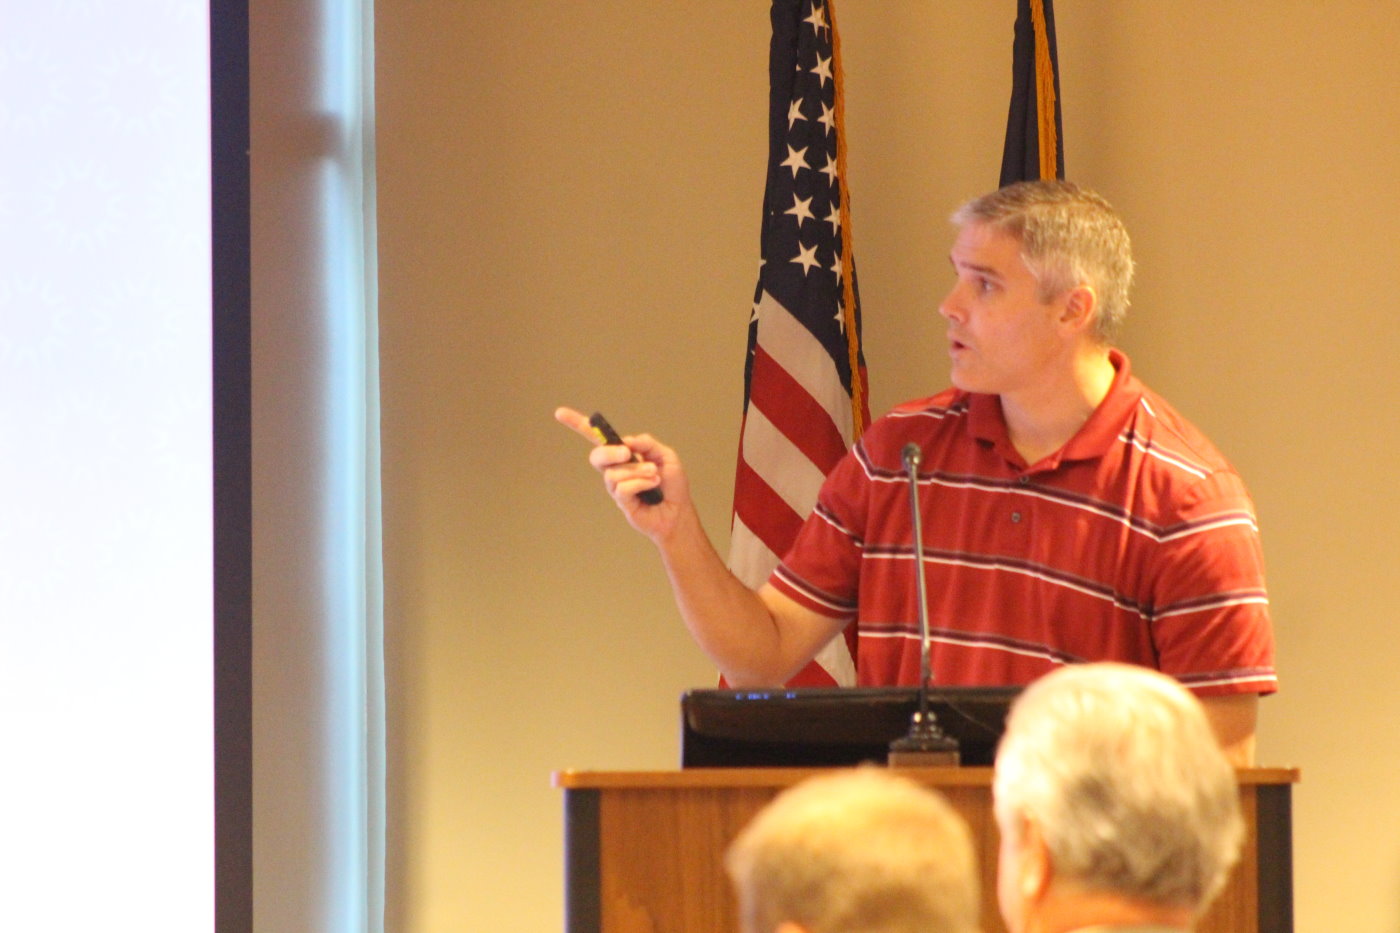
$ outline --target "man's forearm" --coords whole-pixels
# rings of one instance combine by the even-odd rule
[[[694,639],[714,661],[729,682],[736,686],[754,686],[781,683],[800,662],[785,658],[780,624],[757,593],[740,582],[726,567],[704,531],[693,508],[680,517],[669,534],[656,541],[682,616]]]
[[[680,611],[691,634],[733,685],[779,684],[816,652],[818,645],[803,646],[826,629],[825,619],[808,624],[800,607],[780,599],[777,611],[730,573],[706,535],[690,498],[682,466],[675,452],[651,436],[644,434],[621,438],[607,438],[589,454],[590,464],[602,473],[606,488],[632,527],[649,538],[660,551]],[[596,442],[589,418],[575,409],[560,407],[554,413],[557,422]]]
[[[1255,762],[1255,741],[1259,697],[1253,693],[1227,696],[1203,697],[1201,702],[1211,727],[1231,764],[1238,768],[1252,767]]]

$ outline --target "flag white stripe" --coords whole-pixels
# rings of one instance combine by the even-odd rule
[[[744,458],[751,468],[800,516],[807,516],[814,507],[825,476],[823,472],[774,425],[756,405],[751,405],[745,423],[743,446]]]
[[[758,303],[758,343],[827,413],[843,438],[851,438],[853,429],[850,396],[846,393],[833,360],[821,343],[785,308],[765,290]]]
[[[814,661],[826,671],[835,681],[838,686],[854,686],[858,680],[855,665],[843,633],[839,632],[815,655]]]
[[[757,588],[765,582],[780,559],[742,520],[736,512],[734,517],[730,543],[729,567],[738,579],[751,589]]]

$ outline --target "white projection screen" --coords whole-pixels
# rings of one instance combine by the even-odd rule
[[[215,925],[213,437],[211,327],[210,11],[204,0],[138,0],[134,2],[0,0],[0,511],[0,749],[0,926],[25,932],[90,930],[203,931]]]

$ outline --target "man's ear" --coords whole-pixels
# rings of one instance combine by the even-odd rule
[[[1097,295],[1093,288],[1085,283],[1070,289],[1064,296],[1060,319],[1062,323],[1075,329],[1088,329],[1093,326],[1097,305]]]

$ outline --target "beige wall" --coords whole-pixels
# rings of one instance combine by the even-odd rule
[[[550,421],[556,403],[603,409],[624,431],[651,430],[684,452],[711,533],[725,532],[740,403],[743,333],[755,274],[764,152],[767,4],[760,1],[558,3],[377,0],[384,479],[390,694],[390,928],[398,933],[476,929],[557,930],[562,912],[561,795],[548,784],[554,769],[673,766],[678,693],[712,678],[711,667],[683,635],[649,546],[626,529],[583,461],[584,445]],[[1057,5],[1069,174],[1113,198],[1135,232],[1141,280],[1124,342],[1141,375],[1210,433],[1249,479],[1264,524],[1284,690],[1263,707],[1261,760],[1305,769],[1295,800],[1298,929],[1393,932],[1400,928],[1400,808],[1391,670],[1400,495],[1384,476],[1400,450],[1392,424],[1400,341],[1397,250],[1400,6],[1389,2],[1120,3],[1062,0]],[[1011,2],[846,2],[841,8],[852,181],[874,407],[941,387],[945,374],[934,303],[946,286],[947,210],[996,182],[1008,86]]]

